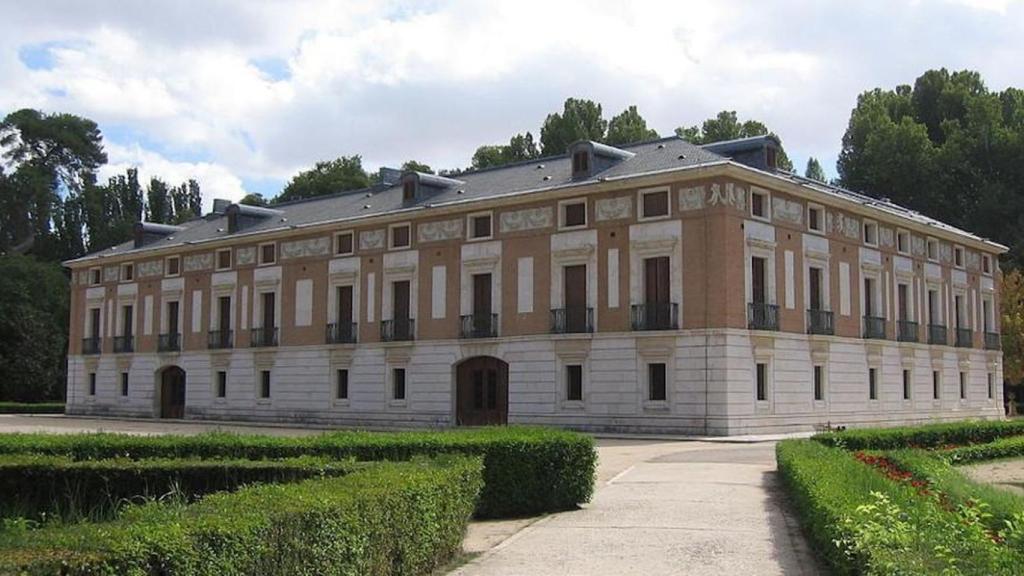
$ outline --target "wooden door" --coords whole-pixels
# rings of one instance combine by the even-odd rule
[[[587,318],[587,277],[585,265],[574,265],[564,267],[563,273],[564,287],[564,300],[566,331],[574,333],[586,332]]]
[[[645,301],[646,307],[645,318],[648,328],[660,329],[669,327],[671,322],[670,289],[671,285],[669,273],[669,256],[645,259]]]
[[[489,357],[478,357],[463,362],[457,369],[456,414],[456,424],[466,426],[499,425],[507,424],[508,397],[507,374],[507,364],[497,358]]]
[[[162,418],[184,418],[186,383],[186,378],[185,373],[182,369],[175,366],[164,370],[161,377],[161,408],[160,412]]]

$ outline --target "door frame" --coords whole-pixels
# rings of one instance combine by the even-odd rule
[[[178,418],[184,419],[187,399],[187,388],[188,382],[187,373],[184,369],[177,365],[165,365],[157,370],[155,375],[156,385],[154,389],[156,392],[154,400],[155,408],[155,417],[159,419],[174,419],[176,416],[165,416],[165,405],[164,401],[165,387],[165,379],[170,372],[176,371],[180,373],[181,383],[182,388],[181,393],[181,413]]]
[[[499,411],[501,415],[500,422],[491,423],[494,425],[507,425],[509,421],[509,368],[508,363],[496,356],[481,354],[464,357],[452,365],[452,414],[451,425],[459,427],[472,426],[460,423],[460,376],[463,372],[464,366],[468,363],[479,361],[492,361],[496,364],[498,379],[498,388],[504,390],[503,402],[499,397]]]

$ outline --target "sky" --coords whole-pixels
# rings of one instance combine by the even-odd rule
[[[538,132],[546,115],[560,110],[566,97],[590,98],[602,104],[607,119],[633,104],[659,134],[670,135],[676,126],[697,124],[725,109],[763,122],[781,137],[787,152],[801,172],[809,156],[817,157],[832,177],[851,108],[860,92],[910,83],[928,68],[977,69],[992,90],[1024,86],[1024,3],[1013,0],[762,1],[662,2],[430,0],[423,2],[301,0],[285,2],[242,0],[163,1],[0,0],[0,116],[23,107],[82,115],[99,123],[109,160],[100,178],[137,166],[143,179],[156,174],[173,184],[198,178],[207,207],[214,197],[237,200],[250,191],[273,197],[295,173],[319,161],[358,153],[369,170],[414,159],[436,169],[466,167],[478,145],[505,143],[516,132]]]

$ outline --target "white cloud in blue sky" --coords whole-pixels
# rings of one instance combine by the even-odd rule
[[[238,198],[248,190],[274,195],[293,173],[319,160],[360,153],[369,168],[415,159],[438,168],[466,166],[476,145],[503,142],[516,131],[537,131],[545,115],[558,109],[568,95],[601,101],[607,118],[633,103],[662,135],[726,109],[763,121],[780,135],[799,168],[813,154],[833,173],[843,130],[860,91],[911,82],[924,70],[937,67],[978,69],[992,89],[1024,85],[1024,6],[1012,0],[832,2],[536,2],[433,1],[429,2],[254,2],[222,0],[112,3],[69,1],[0,3],[0,114],[23,107],[82,114],[97,121],[105,133],[111,173],[134,165],[172,181],[198,177],[207,196]]]

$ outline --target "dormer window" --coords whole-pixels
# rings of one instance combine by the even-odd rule
[[[408,180],[403,183],[403,201],[407,202],[411,201],[415,199],[416,183],[412,180]]]
[[[589,153],[585,150],[578,150],[573,155],[573,175],[577,174],[589,172]]]

